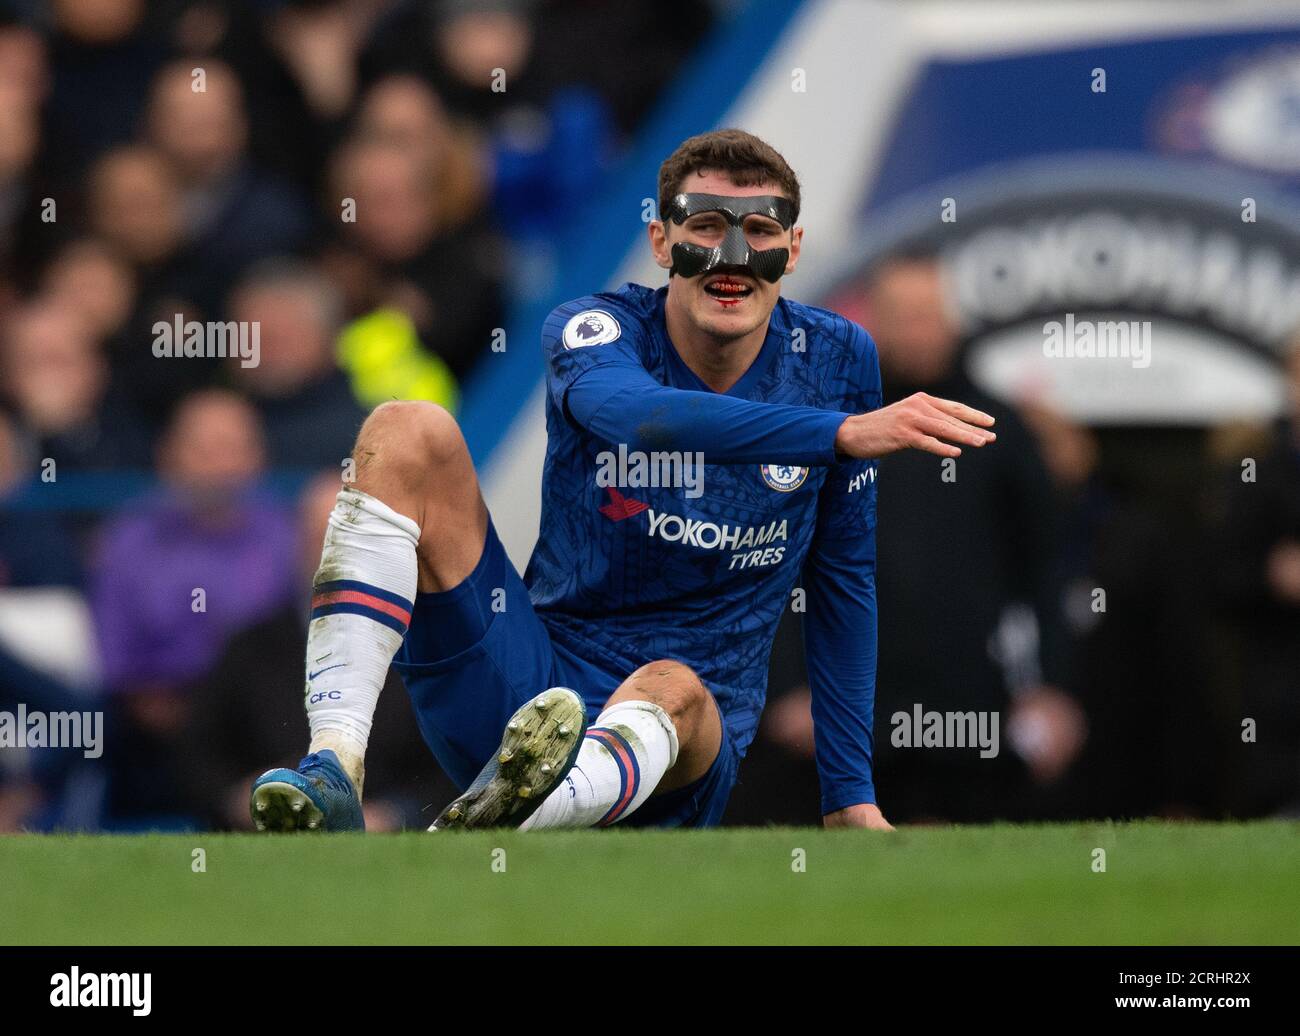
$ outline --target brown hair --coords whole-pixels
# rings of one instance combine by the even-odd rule
[[[775,185],[792,204],[796,221],[800,210],[800,188],[797,176],[780,153],[761,139],[743,130],[727,128],[693,136],[682,142],[662,164],[659,171],[659,212],[663,213],[688,176],[706,169],[723,172],[737,186]]]

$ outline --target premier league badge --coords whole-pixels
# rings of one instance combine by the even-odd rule
[[[619,338],[621,333],[620,325],[613,316],[603,310],[588,310],[574,316],[566,323],[563,333],[563,342],[566,349],[572,349],[609,343]]]

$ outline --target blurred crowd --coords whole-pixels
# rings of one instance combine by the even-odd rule
[[[890,820],[909,823],[1119,817],[1300,816],[1300,333],[1287,354],[1288,413],[1270,427],[1087,428],[1028,397],[1009,407],[976,388],[963,369],[963,348],[938,259],[920,249],[887,257],[838,304],[871,331],[880,352],[886,404],[919,391],[966,402],[997,417],[994,447],[963,452],[952,479],[943,478],[941,459],[915,450],[889,456],[880,463],[877,544],[879,639],[876,721],[876,790]],[[732,801],[730,821],[817,822],[813,731],[796,616],[791,615],[778,636],[768,708]],[[970,748],[919,749],[894,744],[892,716],[925,712],[982,712],[999,716],[1000,751],[991,759]]]
[[[377,0],[10,0],[0,3],[0,709],[104,709],[110,750],[93,762],[70,750],[0,752],[0,828],[244,826],[247,780],[268,766],[295,762],[307,739],[301,696],[307,586],[345,460],[366,411],[387,398],[426,398],[453,409],[512,309],[550,291],[557,234],[587,206],[676,72],[714,22],[712,6],[678,0]],[[402,690],[385,695],[367,782],[371,827],[408,826],[450,790],[417,737]],[[256,363],[222,350],[222,328],[256,328]],[[203,349],[182,350],[171,329],[193,328]]]

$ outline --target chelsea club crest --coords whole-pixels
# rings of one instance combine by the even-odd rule
[[[764,464],[761,468],[761,473],[764,480],[772,489],[782,492],[790,492],[800,487],[805,480],[809,472],[809,468],[796,466]]]

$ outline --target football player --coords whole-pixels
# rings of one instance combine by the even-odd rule
[[[875,521],[877,458],[910,447],[949,457],[993,441],[992,418],[957,402],[917,394],[883,409],[876,347],[864,329],[834,313],[783,298],[781,281],[796,270],[802,246],[799,181],[779,152],[749,133],[729,128],[687,139],[664,161],[659,174],[659,218],[649,225],[648,244],[668,283],[659,289],[632,284],[565,303],[542,327],[547,431],[539,541],[522,578],[502,550],[457,423],[445,410],[424,402],[387,402],[369,415],[354,446],[356,480],[339,492],[314,585],[305,678],[310,752],[296,770],[271,770],[254,784],[251,813],[260,829],[360,829],[365,749],[377,698],[390,663],[403,675],[424,737],[444,770],[465,791],[441,812],[433,828],[718,824],[764,703],[769,652],[781,612],[800,590],[825,825],[888,829],[872,778],[872,725],[876,660]]]

